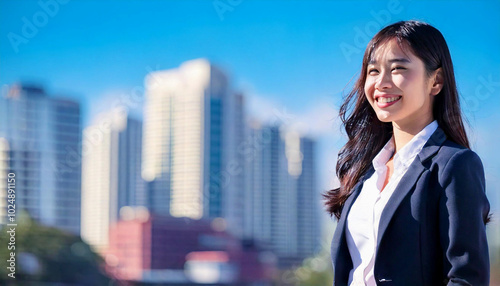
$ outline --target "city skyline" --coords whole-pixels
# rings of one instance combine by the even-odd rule
[[[168,129],[166,142],[159,142],[160,149],[151,147],[153,152],[166,150],[167,156],[173,159],[165,165],[171,167],[185,163],[185,153],[175,154],[177,138],[189,140],[178,145],[190,152],[205,150],[210,154],[198,162],[202,172],[217,180],[229,170],[231,184],[207,181],[199,186],[201,191],[206,191],[204,185],[221,187],[220,193],[202,194],[204,202],[200,211],[204,219],[223,219],[223,228],[237,239],[255,241],[259,248],[273,251],[279,259],[281,268],[299,265],[303,259],[320,252],[320,229],[319,210],[315,205],[320,196],[316,189],[316,151],[314,140],[302,136],[292,126],[260,123],[246,117],[244,110],[244,95],[225,89],[229,85],[223,72],[204,59],[197,59],[183,63],[184,72],[176,75],[177,69],[158,72],[168,77],[148,74],[146,78],[158,77],[159,83],[150,87],[149,104],[153,107],[166,106],[152,131],[163,138],[161,129]],[[42,85],[14,83],[1,98],[4,110],[0,137],[6,137],[8,142],[30,141],[44,146],[52,141],[47,135],[70,132],[66,124],[75,124],[79,133],[76,140],[69,143],[56,141],[55,150],[42,149],[43,158],[56,153],[57,163],[68,168],[74,162],[82,163],[81,220],[79,214],[72,218],[82,222],[81,234],[83,239],[101,254],[105,254],[109,243],[108,230],[119,222],[125,207],[146,204],[154,216],[168,215],[188,218],[193,213],[173,211],[175,206],[180,210],[193,208],[184,204],[191,202],[169,200],[170,212],[159,211],[150,203],[156,200],[150,195],[159,192],[171,192],[173,187],[160,188],[148,193],[149,197],[144,199],[144,184],[139,181],[141,165],[140,157],[166,157],[161,153],[142,153],[141,143],[148,147],[152,137],[146,136],[141,140],[143,127],[153,122],[154,114],[147,120],[130,118],[124,109],[113,109],[92,118],[92,124],[81,132],[81,120],[71,120],[58,114],[67,115],[67,108],[79,107],[78,102],[51,96],[45,92]],[[17,144],[14,153],[3,145],[7,156],[1,156],[7,163],[5,171],[25,174],[16,155],[19,148],[27,144]],[[54,204],[60,208],[68,207],[49,196],[39,207],[46,213]],[[65,177],[49,167],[43,173],[51,176],[57,186]],[[250,167],[256,175],[248,176],[246,171],[233,174],[235,162],[243,169]],[[22,202],[28,193],[20,189],[17,196]],[[179,176],[178,183],[192,184],[191,180]],[[45,194],[46,186],[41,182],[37,194]],[[41,100],[53,103],[55,114],[51,117],[51,104],[40,104]],[[261,130],[271,130],[272,139],[262,135]],[[68,148],[79,155],[69,161]],[[222,158],[212,157],[223,152],[215,147],[225,145]],[[41,158],[38,163],[45,166],[52,161]],[[150,169],[145,168],[142,175],[147,179]],[[47,225],[51,224],[35,215],[34,218]],[[260,235],[259,227],[264,227],[267,235]],[[257,182],[256,187],[247,188],[249,182]],[[69,168],[79,174],[79,165]],[[194,148],[189,147],[190,142],[199,142]],[[172,167],[167,173],[176,175]],[[81,190],[79,186],[72,188],[74,192]],[[37,128],[31,125],[35,123],[44,126]],[[59,222],[73,217],[65,216]],[[247,130],[249,123],[254,132]],[[42,112],[47,105],[47,115]],[[194,134],[202,137],[188,138]],[[186,195],[185,191],[176,195]],[[71,223],[73,228],[79,224]],[[196,215],[194,219],[203,218]]]

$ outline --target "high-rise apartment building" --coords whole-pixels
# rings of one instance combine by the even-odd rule
[[[82,226],[81,230],[83,239],[99,251],[103,251],[109,244],[109,228],[118,221],[120,209],[125,206],[146,206],[146,196],[141,175],[141,164],[142,126],[140,121],[131,117],[123,109],[116,109],[97,116],[91,125],[84,130],[85,153],[83,154],[82,179]]]
[[[222,217],[226,219],[229,231],[239,237],[242,232],[243,208],[243,154],[237,150],[243,139],[244,129],[243,96],[233,92],[227,76],[219,69],[203,58],[182,63],[179,68],[153,72],[147,75],[145,82],[146,90],[146,100],[144,112],[143,163],[142,176],[148,183],[148,190],[150,197],[150,208],[153,213],[178,217],[186,217],[194,219]]]
[[[16,209],[18,214],[23,210],[27,211],[31,217],[43,224],[59,228],[76,234],[80,233],[81,159],[81,132],[80,107],[79,103],[71,99],[49,96],[43,88],[39,86],[26,84],[13,84],[0,99],[0,133],[2,154],[0,172],[4,173],[7,171],[15,173],[16,183]],[[5,197],[5,189],[2,187],[0,197]]]
[[[256,122],[251,122],[249,133],[252,144],[248,147],[252,150],[247,161],[245,220],[244,236],[255,239],[257,243],[273,251],[279,257],[279,265],[285,267],[299,263],[303,259],[314,254],[318,249],[320,239],[318,199],[320,199],[316,187],[315,150],[314,141],[284,127],[272,126],[264,126]]]

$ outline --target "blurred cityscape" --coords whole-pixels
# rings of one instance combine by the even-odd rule
[[[106,111],[92,118],[89,126],[83,129],[81,105],[78,101],[68,97],[48,93],[44,86],[30,82],[14,83],[4,89],[0,102],[0,217],[3,227],[13,222],[7,207],[7,179],[15,175],[15,196],[18,249],[17,271],[21,281],[48,281],[67,283],[57,285],[108,285],[108,280],[124,285],[284,285],[296,283],[294,273],[289,272],[289,283],[283,282],[286,272],[321,254],[325,247],[321,245],[321,226],[317,177],[316,142],[283,122],[278,118],[271,124],[257,121],[246,113],[245,95],[237,91],[225,71],[203,58],[187,61],[177,68],[145,73],[143,118],[128,112],[128,105],[138,99],[131,95],[123,97]],[[59,236],[70,242],[66,250],[71,255],[94,263],[71,277],[70,256],[55,258],[60,249],[50,251],[50,242],[37,248],[47,248],[48,253],[33,249],[43,241],[44,234],[47,241]],[[46,265],[54,261],[69,261],[50,273]],[[314,269],[329,273],[331,266],[328,258]],[[331,278],[329,274],[313,282],[309,285],[329,285]],[[2,269],[2,279],[8,274]]]

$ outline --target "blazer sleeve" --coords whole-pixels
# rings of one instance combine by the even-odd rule
[[[483,165],[478,155],[470,149],[464,149],[454,154],[445,166],[439,180],[443,189],[439,203],[439,226],[440,242],[443,250],[444,274],[448,281],[448,285],[464,285],[485,286],[489,285],[490,273],[489,257],[485,225],[485,220],[488,215],[490,208],[485,192],[485,179]]]

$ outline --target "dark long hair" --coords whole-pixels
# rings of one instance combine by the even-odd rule
[[[450,52],[443,36],[437,29],[426,23],[418,21],[400,21],[384,28],[375,35],[368,44],[364,54],[360,76],[352,89],[345,98],[339,111],[339,115],[348,136],[348,141],[339,152],[336,168],[336,173],[340,182],[340,187],[326,192],[323,196],[326,200],[325,205],[330,216],[334,215],[339,219],[345,202],[352,192],[353,188],[370,166],[373,159],[385,144],[391,138],[393,130],[391,122],[381,122],[366,98],[364,90],[364,86],[367,75],[367,66],[376,48],[394,38],[403,51],[410,51],[423,61],[428,76],[438,68],[442,68],[444,84],[440,92],[435,97],[433,107],[433,115],[440,127],[451,141],[470,149],[469,142],[463,123],[458,94]],[[348,115],[349,110],[352,106],[354,100],[354,110]]]

